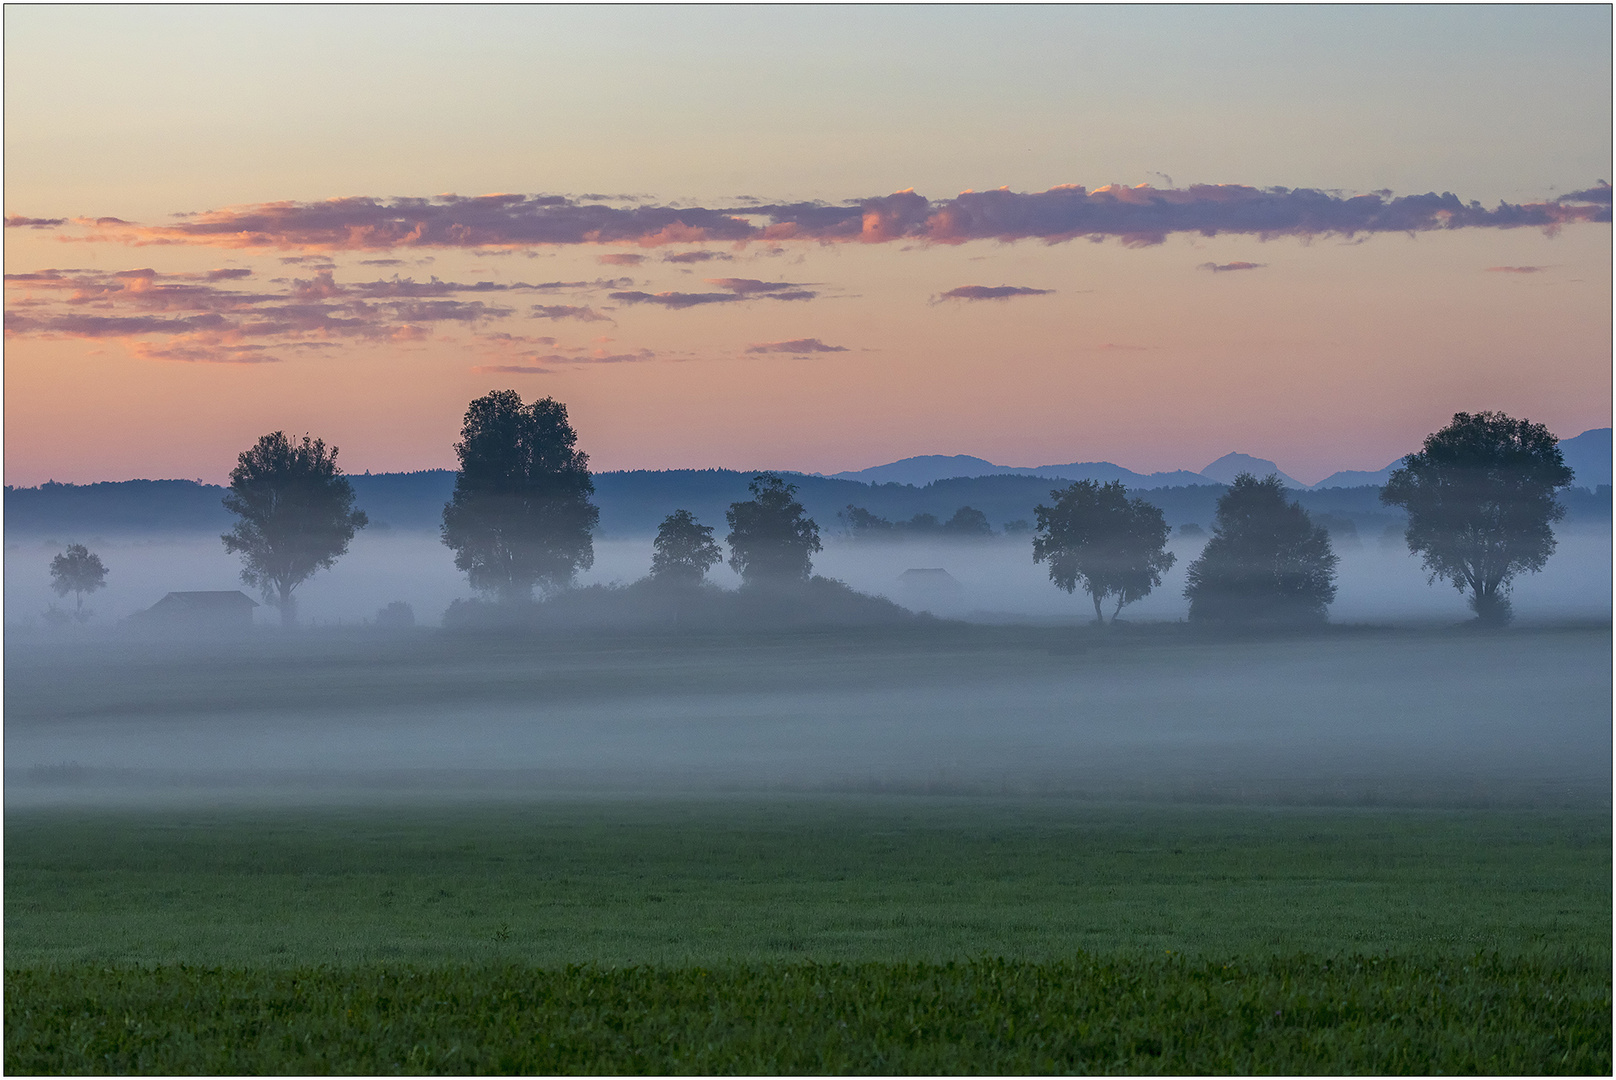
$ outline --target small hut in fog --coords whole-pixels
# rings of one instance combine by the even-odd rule
[[[912,568],[906,570],[899,576],[900,602],[913,609],[942,608],[952,608],[963,600],[963,585],[944,568]]]
[[[170,592],[150,608],[137,613],[134,617],[143,625],[179,632],[225,632],[251,629],[253,610],[260,605],[238,590],[225,591],[192,591]]]

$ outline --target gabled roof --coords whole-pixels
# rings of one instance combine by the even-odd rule
[[[150,610],[197,612],[248,611],[260,605],[238,590],[224,591],[171,591],[155,604]]]

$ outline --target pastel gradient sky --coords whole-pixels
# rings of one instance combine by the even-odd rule
[[[1459,410],[1500,409],[1546,423],[1562,437],[1611,423],[1611,8],[1603,6],[1405,7],[6,7],[5,12],[5,482],[173,477],[221,481],[240,450],[266,431],[310,432],[338,445],[349,472],[449,467],[465,402],[495,387],[564,400],[596,469],[724,467],[841,471],[922,453],[973,454],[1010,466],[1106,459],[1140,471],[1201,467],[1232,449],[1271,459],[1300,480],[1385,465]]]

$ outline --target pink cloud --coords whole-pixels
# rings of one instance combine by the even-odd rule
[[[1485,268],[1485,272],[1515,274],[1533,274],[1542,272],[1548,268],[1541,266],[1494,266]]]
[[[533,305],[530,311],[533,317],[553,320],[570,319],[586,322],[611,321],[608,316],[602,315],[589,306],[557,305]]]
[[[948,290],[937,297],[937,301],[950,300],[979,301],[984,300],[1003,301],[1014,297],[1047,295],[1052,294],[1055,290],[1003,285],[994,287],[975,285],[970,285]]]
[[[839,353],[851,351],[844,346],[828,345],[816,338],[803,338],[777,342],[756,343],[747,346],[745,353],[752,354],[784,353],[791,354],[830,353]]]
[[[624,253],[612,253],[599,256],[597,260],[600,264],[611,265],[626,265],[630,266],[637,265],[645,261],[646,256],[640,254]]]
[[[1395,197],[1385,193],[1345,196],[1312,189],[1261,188],[1230,184],[1174,188],[1061,185],[1043,192],[967,191],[951,199],[931,201],[911,190],[837,204],[811,203],[769,204],[747,199],[732,207],[615,206],[551,195],[440,196],[432,198],[341,198],[312,203],[277,202],[203,212],[171,224],[144,226],[112,218],[72,218],[92,239],[135,244],[196,244],[230,248],[285,248],[326,251],[420,247],[493,249],[576,244],[634,244],[645,247],[702,242],[798,241],[880,243],[907,241],[954,244],[983,239],[1060,241],[1114,237],[1129,245],[1158,244],[1171,234],[1282,236],[1352,235],[1475,228],[1560,227],[1573,222],[1610,222],[1610,187],[1601,185],[1551,201],[1487,208],[1445,192]]]
[[[1240,271],[1245,271],[1264,268],[1267,264],[1239,261],[1222,264],[1211,262],[1199,264],[1198,268],[1217,273]]]

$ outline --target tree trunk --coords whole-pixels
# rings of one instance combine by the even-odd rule
[[[1094,606],[1097,624],[1104,625],[1105,621],[1101,604],[1101,595],[1096,592],[1091,592],[1090,594]]]
[[[292,594],[292,586],[281,584],[279,588],[279,599],[278,604],[283,628],[290,628],[296,626],[296,606]]]

